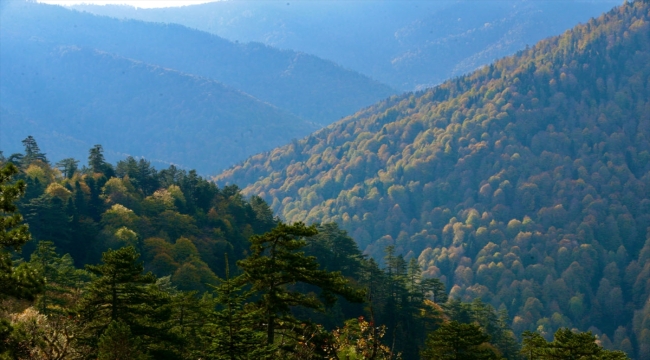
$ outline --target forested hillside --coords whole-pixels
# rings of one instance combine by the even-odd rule
[[[379,259],[386,246],[394,246],[397,254],[416,259],[428,276],[440,277],[457,299],[479,298],[515,316],[512,325],[516,333],[536,329],[547,335],[564,326],[594,330],[606,347],[623,349],[641,359],[650,357],[650,141],[650,2],[637,1],[620,6],[589,22],[479,70],[426,91],[391,98],[328,127],[307,138],[250,159],[217,177],[218,184],[240,184],[245,194],[262,196],[286,221],[337,222],[352,235],[365,253]]]
[[[146,9],[115,5],[74,5],[76,9],[119,18],[180,24],[215,34],[231,40],[243,42],[254,41],[281,48],[302,51],[331,60],[399,89],[409,91],[438,84],[450,78],[468,73],[503,56],[510,55],[548,36],[556,35],[621,3],[617,0],[584,1],[580,0],[550,1],[500,0],[375,1],[355,0],[286,1],[282,0],[229,0],[184,7]]]
[[[44,41],[14,37],[3,32],[0,36],[2,44],[0,52],[0,106],[3,131],[0,136],[0,150],[7,152],[20,149],[20,140],[34,134],[44,147],[53,150],[50,157],[61,158],[83,154],[96,142],[106,144],[107,156],[110,160],[125,158],[125,154],[149,159],[158,164],[176,164],[185,168],[194,167],[203,174],[215,173],[253,154],[286,144],[291,138],[304,136],[320,127],[284,111],[215,81],[135,61],[92,49],[73,46],[63,46]]]
[[[235,185],[220,188],[195,174],[170,167],[159,172],[144,160],[127,159],[112,165],[105,161],[101,144],[89,149],[88,165],[79,167],[79,161],[68,157],[53,165],[31,135],[23,140],[24,151],[0,158],[0,359],[102,359],[378,359],[545,359],[588,357],[595,360],[626,360],[625,353],[603,349],[594,334],[561,329],[550,340],[537,333],[525,333],[520,344],[510,328],[509,314],[477,299],[470,303],[449,298],[441,280],[425,275],[414,257],[408,262],[390,246],[385,249],[385,268],[363,256],[353,240],[335,224],[285,224],[275,218],[267,204],[259,197],[244,198]]]

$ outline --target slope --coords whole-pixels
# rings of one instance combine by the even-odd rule
[[[0,32],[18,34],[26,38],[35,37],[61,45],[88,47],[191,74],[213,79],[240,90],[313,122],[328,124],[394,93],[391,88],[353,71],[347,70],[332,62],[299,52],[275,49],[259,43],[241,44],[231,42],[217,36],[178,25],[155,24],[136,21],[123,21],[70,10],[61,7],[21,1],[14,1],[4,4],[0,16]]]
[[[455,79],[430,90],[389,99],[326,128],[305,139],[252,158],[216,177],[218,182],[243,185],[245,193],[263,196],[287,221],[334,221],[350,232],[366,253],[380,259],[384,246],[395,245],[397,252],[417,259],[430,275],[442,275],[455,297],[468,298],[479,297],[511,313],[516,331],[540,329],[549,333],[561,326],[584,328],[592,323],[606,344],[650,355],[650,315],[641,311],[650,295],[650,126],[650,6],[646,0],[622,6],[554,38],[547,39],[513,57],[505,58],[468,76]]]
[[[2,126],[1,145],[6,154],[16,151],[21,139],[34,135],[55,158],[78,157],[95,144],[103,144],[111,161],[127,154],[144,157],[155,162],[174,163],[184,167],[195,167],[202,173],[214,173],[253,154],[284,144],[293,137],[301,137],[315,130],[316,126],[270,105],[214,81],[146,64],[85,48],[57,46],[43,41],[14,38],[3,33],[0,37],[0,79],[0,122]]]
[[[329,59],[400,89],[409,90],[437,84],[452,77],[464,74],[505,55],[509,55],[548,36],[559,34],[580,22],[584,22],[621,2],[616,0],[584,1],[533,1],[519,0],[497,1],[362,1],[243,1],[231,0],[176,8],[140,9],[124,6],[106,6],[78,5],[73,8],[109,16],[180,24],[215,34],[231,40],[260,42],[272,46],[302,51]]]

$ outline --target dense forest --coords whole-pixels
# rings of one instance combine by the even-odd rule
[[[274,217],[268,205],[259,197],[244,198],[236,186],[219,187],[195,174],[173,168],[157,171],[147,161],[128,158],[113,165],[105,162],[101,145],[90,148],[87,167],[70,158],[51,164],[32,136],[23,140],[24,152],[0,157],[0,356],[5,359],[449,359],[538,359],[577,358],[625,360],[624,352],[605,350],[594,333],[560,329],[552,338],[536,332],[524,332],[521,344],[511,329],[508,314],[478,299],[467,303],[449,296],[441,279],[425,275],[417,261],[397,254],[393,246],[386,247],[381,268],[375,260],[364,256],[351,238],[335,224],[285,224]]]
[[[123,5],[102,5],[82,4],[70,6],[75,9],[116,18],[179,24],[215,34],[233,41],[263,43],[270,46],[301,51],[330,60],[403,91],[407,91],[439,84],[450,78],[470,72],[501,57],[511,54],[546,37],[558,34],[622,3],[618,0],[583,1],[579,0],[549,1],[506,0],[441,0],[431,1],[411,0],[389,1],[347,0],[292,1],[275,0],[229,0],[172,8],[158,8],[146,9]]]
[[[548,339],[561,327],[577,328],[598,334],[604,347],[620,349],[643,360],[650,356],[650,3],[642,0],[628,2],[584,24],[477,71],[425,91],[392,97],[299,141],[252,158],[216,177],[218,184],[240,184],[245,195],[257,195],[268,201],[275,212],[288,222],[336,222],[351,235],[367,255],[379,260],[388,246],[407,260],[415,259],[428,277],[439,278],[455,299],[479,299],[513,316],[511,327],[517,335],[536,330]]]

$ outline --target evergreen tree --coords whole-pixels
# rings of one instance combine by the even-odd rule
[[[8,296],[23,298],[31,298],[39,291],[42,284],[41,280],[30,268],[22,265],[15,269],[11,256],[11,251],[18,251],[31,237],[27,225],[22,224],[23,218],[18,212],[15,203],[19,197],[25,193],[25,183],[21,180],[11,184],[10,179],[19,172],[15,165],[8,163],[0,170],[0,300]]]
[[[88,286],[78,308],[79,313],[88,326],[86,340],[91,346],[95,346],[97,339],[107,328],[112,321],[120,321],[128,325],[134,336],[139,337],[145,346],[152,348],[164,347],[164,341],[168,340],[169,336],[168,332],[170,312],[168,306],[170,299],[155,286],[156,280],[155,276],[150,273],[143,274],[143,265],[138,261],[139,255],[131,245],[117,250],[109,250],[102,255],[102,265],[87,265],[86,269],[97,276]]]
[[[448,360],[469,360],[498,359],[499,357],[496,352],[488,342],[489,338],[477,325],[471,324],[463,324],[456,321],[451,321],[444,324],[438,329],[429,335],[426,343],[426,347],[421,353],[422,359]]]
[[[36,306],[40,313],[47,315],[54,313],[64,313],[66,309],[70,304],[73,299],[72,294],[77,289],[81,288],[84,278],[88,277],[84,271],[75,268],[72,257],[68,254],[59,257],[53,242],[49,241],[40,241],[37,245],[36,249],[32,254],[29,263],[38,273],[44,280],[45,284],[42,294],[37,299]]]
[[[113,177],[114,173],[112,166],[106,162],[103,153],[104,151],[102,145],[96,144],[89,151],[88,164],[90,168],[93,173],[102,173],[108,178]]]
[[[78,165],[79,161],[73,158],[66,158],[56,163],[56,165],[64,176],[65,178],[70,179],[74,176],[78,169]]]
[[[45,155],[47,154],[41,152],[39,147],[37,144],[35,139],[30,135],[26,139],[22,140],[25,150],[24,159],[27,163],[33,162],[31,161],[39,160],[47,164],[48,162]]]
[[[317,231],[315,226],[306,227],[302,222],[290,226],[280,222],[277,227],[265,234],[251,237],[251,255],[237,264],[244,270],[240,281],[251,284],[251,289],[259,294],[257,305],[263,316],[263,321],[266,334],[266,345],[273,346],[275,342],[276,331],[288,329],[297,322],[291,315],[290,309],[297,306],[320,310],[324,308],[324,302],[331,305],[336,299],[333,294],[339,294],[352,301],[363,301],[362,293],[351,288],[339,272],[330,272],[319,269],[319,265],[314,257],[307,256],[301,251],[306,245],[305,237],[316,235]],[[306,294],[292,290],[289,286],[298,283],[313,285],[321,289],[320,299],[314,294]]]
[[[211,342],[210,350],[211,358],[229,360],[247,359],[252,358],[259,359],[272,358],[274,346],[265,344],[265,333],[257,330],[255,325],[263,315],[261,308],[251,307],[245,308],[246,301],[253,295],[253,291],[244,289],[239,279],[233,279],[229,278],[228,262],[226,257],[226,279],[219,279],[220,284],[214,287],[216,295],[216,302],[219,308],[212,315],[213,322],[208,325]]]
[[[128,325],[118,320],[110,323],[99,339],[98,344],[98,360],[122,360],[126,359],[135,360],[146,360],[152,358],[141,350],[141,342],[137,337],[133,337]]]

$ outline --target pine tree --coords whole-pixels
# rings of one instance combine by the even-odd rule
[[[48,162],[47,157],[46,159],[46,154],[41,152],[39,147],[37,144],[35,139],[30,135],[26,139],[22,140],[25,150],[25,154],[23,159],[28,163],[37,160],[39,160],[47,164]]]
[[[40,313],[47,315],[54,313],[62,314],[73,299],[70,297],[78,288],[82,287],[84,279],[87,275],[84,270],[75,269],[72,257],[68,254],[59,257],[52,241],[40,241],[37,245],[36,249],[32,254],[30,260],[30,264],[44,280],[45,284],[42,294],[37,299],[36,306]]]
[[[71,179],[78,170],[78,165],[79,161],[73,158],[66,158],[56,163],[56,165],[62,173],[66,179]]]
[[[154,344],[156,348],[163,345],[161,340],[169,337],[168,331],[170,311],[168,307],[169,297],[155,286],[156,280],[155,276],[150,273],[143,274],[143,265],[138,261],[139,255],[131,245],[117,250],[109,250],[102,255],[102,265],[87,265],[86,269],[97,276],[87,287],[84,298],[80,301],[78,311],[82,318],[88,325],[86,340],[91,346],[95,346],[96,340],[106,329],[111,322],[120,321],[129,326],[134,335],[142,339],[145,346]]]
[[[146,360],[152,358],[141,350],[141,341],[136,337],[134,338],[128,325],[118,320],[119,321],[112,321],[100,337],[98,343],[98,360],[122,360],[126,359],[137,360]]]
[[[337,272],[329,272],[319,269],[319,265],[314,257],[307,256],[301,251],[306,245],[305,237],[316,235],[317,231],[315,226],[306,227],[302,222],[290,226],[280,222],[277,227],[265,234],[251,237],[251,256],[237,263],[244,271],[241,277],[242,281],[250,284],[252,290],[259,294],[257,305],[261,311],[266,332],[266,345],[275,345],[275,335],[277,330],[284,330],[297,322],[290,314],[290,308],[297,306],[320,310],[324,309],[324,303],[333,303],[336,299],[335,294],[339,294],[351,301],[364,301],[362,292],[354,290],[349,286],[347,281]],[[313,294],[306,294],[292,290],[289,286],[298,283],[313,285],[321,289],[320,299]]]
[[[263,315],[260,308],[251,307],[245,308],[246,301],[253,295],[253,291],[245,290],[240,279],[229,277],[228,261],[226,256],[226,279],[219,279],[220,284],[214,287],[216,295],[216,301],[219,310],[215,311],[212,316],[213,321],[209,324],[211,344],[210,348],[211,358],[228,360],[247,359],[252,358],[259,359],[272,358],[274,347],[261,345],[265,343],[265,333],[255,329],[255,325]]]
[[[42,281],[34,272],[26,266],[14,267],[10,252],[18,250],[31,238],[27,225],[22,224],[23,218],[17,210],[15,203],[20,196],[24,195],[26,186],[24,182],[20,180],[13,184],[8,183],[11,179],[19,171],[15,165],[8,163],[0,171],[0,293],[0,299],[10,296],[21,298],[31,298],[41,289]]]
[[[422,359],[451,360],[468,360],[497,359],[499,358],[492,346],[488,343],[489,339],[476,324],[463,324],[456,321],[452,321],[444,324],[438,329],[429,335],[426,344],[426,348],[421,353]]]
[[[31,237],[27,225],[22,224],[22,216],[18,212],[15,203],[25,192],[25,183],[20,180],[13,184],[9,183],[12,177],[18,173],[18,168],[13,163],[7,163],[0,171],[0,301],[10,297],[30,299],[40,292],[43,284],[42,279],[29,267],[24,263],[15,268],[11,256],[11,251],[19,250]],[[9,348],[5,345],[12,332],[12,327],[6,319],[0,317],[0,356],[9,356]]]

